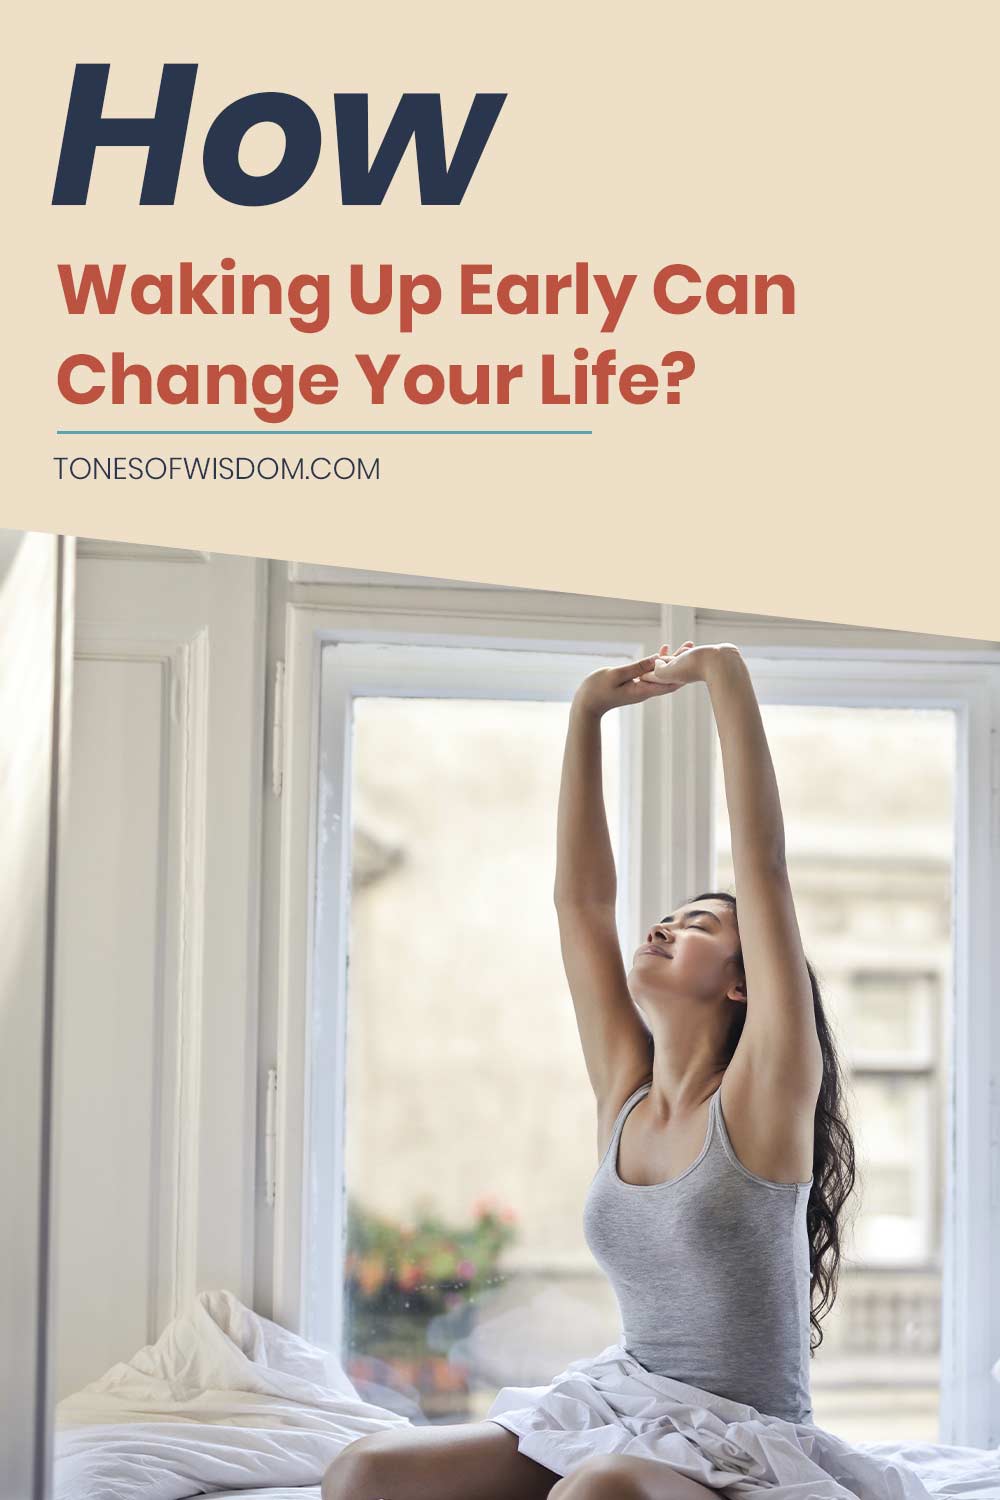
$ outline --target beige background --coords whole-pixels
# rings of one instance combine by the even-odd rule
[[[18,215],[7,311],[7,471],[0,511],[2,525],[811,618],[997,638],[996,543],[994,218],[996,8],[986,4],[664,4],[585,10],[512,2],[496,11],[461,7],[197,6],[184,0],[157,34],[145,12],[123,4],[33,9],[19,52],[30,87],[6,103],[21,112],[14,189]],[[56,439],[56,426],[135,426],[138,414],[102,405],[69,409],[56,396],[55,369],[69,351],[123,349],[151,364],[177,359],[348,363],[358,349],[433,359],[533,360],[540,349],[569,353],[581,338],[593,350],[614,343],[623,362],[690,348],[699,365],[678,406],[540,409],[525,397],[508,409],[369,407],[357,380],[328,408],[304,408],[294,426],[593,425],[592,438]],[[614,276],[685,260],[704,272],[786,272],[798,286],[795,318],[668,317],[635,300],[614,335],[599,335],[599,319],[461,319],[443,312],[406,340],[374,321],[342,316],[321,336],[298,335],[280,321],[68,319],[59,296],[56,261],[121,260],[138,270],[173,270],[182,258],[211,269],[228,253],[246,270],[342,272],[352,260],[438,274],[452,287],[462,260],[491,260],[498,271],[567,271],[578,259]],[[412,149],[380,209],[340,205],[332,93],[368,91],[375,133],[403,91],[442,91],[450,151],[475,91],[507,90],[508,100],[461,207],[420,207]],[[109,110],[151,114],[163,61],[198,61],[200,68],[176,207],[138,208],[141,152],[99,152],[88,207],[56,209],[49,203],[74,62],[110,61]],[[214,196],[200,172],[207,125],[236,96],[268,88],[308,99],[324,126],[324,150],[314,178],[294,199],[268,209],[237,209]],[[54,452],[379,453],[379,485],[56,483]],[[140,418],[149,425],[214,425],[206,409],[150,408]],[[245,160],[263,169],[275,150],[262,136]],[[217,425],[256,425],[241,412]]]

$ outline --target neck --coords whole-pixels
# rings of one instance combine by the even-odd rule
[[[665,1117],[675,1114],[683,1114],[697,1109],[719,1086],[725,1070],[720,1061],[730,1022],[727,1004],[714,1009],[671,1001],[670,1007],[654,1015],[650,1022],[654,1045],[653,1075],[649,1098],[655,1110]]]

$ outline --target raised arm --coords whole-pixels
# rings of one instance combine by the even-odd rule
[[[557,855],[554,893],[563,962],[574,1006],[586,1065],[601,1117],[616,1109],[650,1074],[649,1034],[629,993],[615,919],[617,881],[603,795],[601,719],[610,708],[638,701],[671,690],[637,680],[657,659],[653,657],[590,675],[580,686],[571,705],[563,759],[557,818]]]
[[[719,736],[730,827],[738,918],[748,997],[746,1022],[739,1046],[742,1062],[750,1065],[757,1081],[780,1090],[785,1098],[815,1099],[822,1074],[822,1056],[816,1030],[812,993],[786,864],[784,826],[776,778],[757,699],[747,665],[737,647],[728,644],[715,647],[699,647],[679,658],[675,668],[659,667],[659,680],[674,680],[686,671],[688,681],[700,676],[707,686]]]

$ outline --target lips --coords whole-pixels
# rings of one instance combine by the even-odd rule
[[[666,949],[658,945],[652,944],[644,944],[638,950],[639,953],[649,953],[666,958],[672,958],[672,953]]]

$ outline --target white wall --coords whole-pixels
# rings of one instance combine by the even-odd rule
[[[223,1286],[252,1301],[259,848],[263,729],[263,633],[266,568],[257,560],[82,542],[78,567],[71,791],[63,860],[67,893],[59,925],[57,1196],[57,1396],[77,1388],[157,1336],[171,1316],[197,1290]]]

